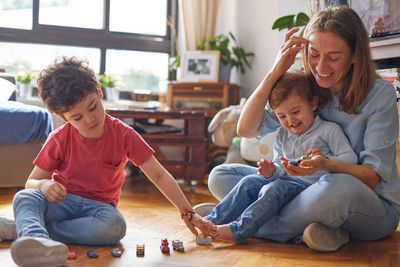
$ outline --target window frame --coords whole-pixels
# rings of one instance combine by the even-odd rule
[[[60,45],[74,46],[100,49],[100,74],[105,73],[106,59],[106,49],[113,49],[152,52],[159,52],[168,53],[170,57],[176,55],[175,45],[176,35],[166,23],[166,36],[115,32],[109,31],[110,9],[110,0],[104,0],[104,18],[103,29],[91,29],[63,26],[59,26],[39,24],[39,0],[33,0],[33,4],[32,8],[33,16],[32,28],[31,30],[0,27],[0,41],[5,42],[28,43],[37,44]],[[167,17],[169,21],[176,25],[178,20],[177,16],[178,12],[177,0],[167,0]],[[168,72],[168,79],[173,80],[176,76],[176,72]]]

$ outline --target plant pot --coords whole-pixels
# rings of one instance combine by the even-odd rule
[[[108,87],[106,89],[106,97],[108,101],[113,102],[117,101],[119,98],[119,91],[117,89]]]
[[[232,66],[232,64],[225,64],[221,62],[219,68],[219,82],[228,82],[230,81],[230,77]]]
[[[22,98],[28,98],[32,97],[32,87],[30,83],[25,84],[21,83],[20,85],[19,83],[19,96]]]

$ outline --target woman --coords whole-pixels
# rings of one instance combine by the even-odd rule
[[[256,236],[284,242],[303,234],[304,241],[310,248],[321,251],[333,251],[348,242],[349,238],[360,240],[375,240],[391,235],[396,229],[399,221],[400,193],[400,181],[395,164],[396,152],[396,141],[398,137],[398,118],[395,91],[392,86],[376,76],[369,49],[369,38],[362,21],[352,9],[345,7],[330,7],[314,15],[306,27],[303,38],[294,36],[298,29],[293,29],[288,32],[273,67],[247,101],[238,123],[238,135],[245,137],[253,137],[263,135],[280,127],[277,118],[265,108],[273,84],[287,71],[294,61],[297,53],[302,49],[305,70],[317,85],[316,90],[318,95],[328,103],[318,110],[321,118],[341,125],[359,159],[358,165],[332,161],[323,157],[314,157],[297,166],[287,164],[287,160],[282,157],[282,163],[289,175],[309,175],[319,170],[324,170],[331,173],[321,177],[319,181],[306,189],[279,211],[279,215],[268,221],[258,230]],[[257,168],[236,164],[226,164],[214,168],[209,177],[209,188],[216,198],[220,200],[243,178],[249,175],[257,175]]]

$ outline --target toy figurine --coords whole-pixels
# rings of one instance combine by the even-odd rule
[[[311,159],[312,157],[311,153],[310,155],[304,155],[298,158],[294,161],[290,161],[289,164],[296,166],[298,166],[298,164],[304,160]]]
[[[145,253],[145,246],[144,244],[142,245],[137,244],[136,253],[137,251],[137,256],[139,257],[143,257]]]
[[[172,240],[172,245],[173,249],[177,251],[184,252],[183,242],[180,240]]]
[[[165,239],[161,239],[161,244],[160,249],[162,253],[169,253],[170,251],[169,247],[168,246],[169,244],[167,238],[163,238]]]

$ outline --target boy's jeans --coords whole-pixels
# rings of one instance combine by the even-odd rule
[[[111,245],[119,241],[125,236],[126,230],[126,223],[124,218],[120,212],[115,208],[113,204],[108,204],[70,194],[69,193],[63,201],[52,203],[48,202],[40,191],[35,189],[25,189],[20,191],[14,196],[13,205],[15,219],[18,236],[37,236],[52,239],[67,244],[96,245]]]
[[[211,214],[205,218],[217,225],[225,224],[229,223],[230,228],[233,236],[238,243],[244,243],[247,238],[255,235],[260,226],[278,214],[280,208],[284,206],[299,193],[308,187],[308,184],[296,178],[287,175],[274,180],[270,180],[260,176],[250,176],[244,177],[214,209]],[[241,217],[237,222],[236,219],[241,215]]]
[[[318,182],[311,185],[299,194],[285,206],[280,209],[279,214],[263,224],[254,236],[285,242],[301,234],[308,225],[314,222],[320,222],[330,227],[335,228],[341,227],[349,232],[351,238],[358,240],[377,240],[391,235],[397,228],[399,221],[399,213],[395,206],[380,197],[372,190],[355,177],[341,173],[323,175]],[[223,164],[214,168],[210,174],[208,183],[210,190],[217,199],[221,200],[240,180],[249,175],[257,177],[257,168],[240,164]]]

